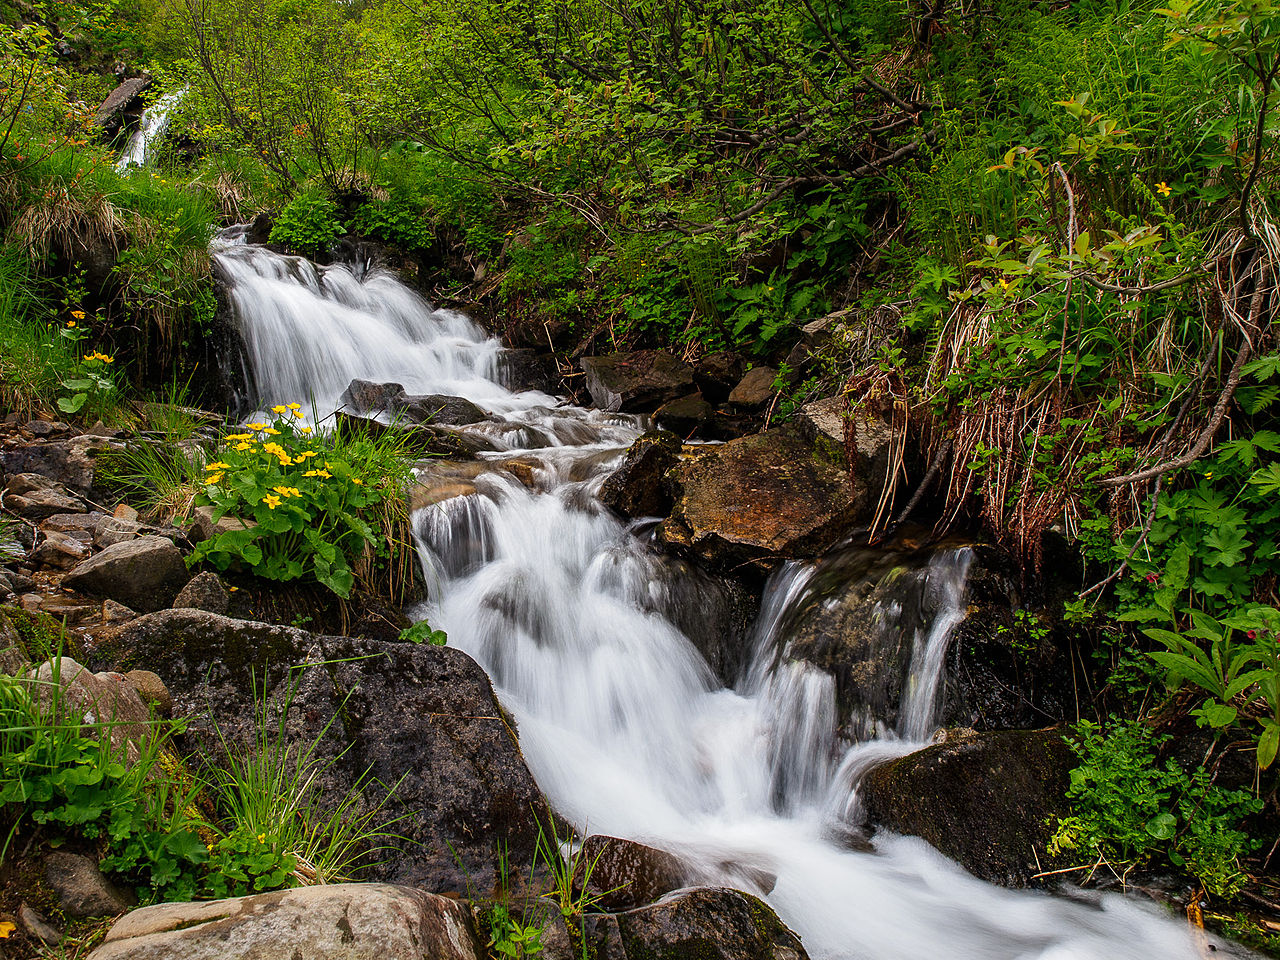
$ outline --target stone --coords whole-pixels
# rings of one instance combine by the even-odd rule
[[[95,125],[107,131],[109,135],[115,133],[123,123],[124,114],[132,109],[141,108],[140,95],[151,85],[151,79],[144,76],[123,81],[110,93],[99,107],[94,120]]]
[[[48,922],[44,916],[24,901],[19,907],[16,916],[20,927],[28,936],[39,941],[47,946],[57,945],[62,939],[62,933]]]
[[[49,484],[59,484],[78,493],[88,494],[92,490],[95,472],[94,463],[96,456],[104,451],[125,449],[123,443],[109,438],[87,435],[80,435],[63,440],[43,442],[0,451],[0,466],[6,474],[37,474]]]
[[[627,452],[622,464],[602,484],[599,495],[601,502],[627,519],[642,517],[662,517],[669,513],[673,503],[671,493],[665,484],[665,475],[679,461],[681,450],[680,438],[666,431],[651,430],[635,440]]]
[[[131,522],[138,522],[139,518],[139,512],[134,508],[127,504],[121,503],[116,506],[112,515],[115,519]]]
[[[28,422],[24,428],[27,433],[34,437],[40,438],[47,437],[54,432],[54,425],[47,421],[37,419]]]
[[[982,879],[1007,886],[1025,886],[1035,882],[1035,875],[1062,865],[1045,851],[1057,818],[1068,814],[1066,795],[1075,756],[1064,740],[1065,727],[1040,730],[993,731],[930,746],[872,769],[857,790],[868,821],[900,834],[917,835]]]
[[[695,434],[701,426],[713,417],[715,410],[703,397],[700,393],[693,393],[668,402],[657,409],[654,414],[654,421],[659,428],[670,431],[680,436],[687,438]]]
[[[841,450],[829,444],[815,444],[805,440],[794,427],[784,426],[708,448],[676,465],[667,475],[678,491],[671,514],[659,527],[659,540],[698,559],[715,571],[763,562],[766,567],[778,560],[817,556],[844,535],[858,517],[859,502],[852,493]]]
[[[895,434],[892,424],[883,417],[860,410],[849,411],[842,397],[832,397],[804,405],[796,417],[796,425],[804,436],[813,442],[827,442],[844,448],[846,455],[856,458],[851,469],[866,486],[866,495],[870,503],[878,504],[882,494],[891,479],[891,472],[898,467],[894,458]]]
[[[121,674],[110,672],[94,673],[69,656],[45,661],[29,673],[36,682],[37,696],[46,700],[52,697],[51,689],[55,683],[60,689],[59,699],[62,704],[72,708],[89,724],[102,724],[115,750],[122,752],[130,763],[138,756],[138,745],[151,731],[150,712],[133,685]]]
[[[87,558],[90,554],[90,547],[80,540],[64,533],[50,531],[45,533],[43,538],[31,554],[31,561],[42,566],[62,570],[68,570]]]
[[[256,526],[256,522],[244,520],[229,513],[214,521],[215,508],[209,504],[196,507],[193,513],[190,529],[190,536],[196,543],[208,540],[222,533],[246,529]]]
[[[513,392],[537,391],[549,394],[553,392],[558,373],[554,358],[547,354],[531,348],[517,348],[501,350],[497,358],[499,382]]]
[[[134,688],[142,701],[150,706],[161,716],[171,716],[173,708],[173,699],[162,679],[152,671],[140,669],[133,669],[124,674],[125,678]]]
[[[322,762],[335,761],[317,774],[322,796],[336,802],[364,777],[366,801],[376,803],[394,787],[392,808],[407,817],[397,823],[372,877],[443,892],[490,888],[498,874],[497,848],[506,847],[512,869],[531,863],[539,834],[534,813],[546,807],[483,669],[456,648],[314,635],[296,628],[237,620],[186,608],[149,614],[99,637],[95,655],[108,663],[144,667],[164,676],[178,716],[188,717],[186,737],[210,756],[218,756],[228,744],[250,745],[254,736],[254,684],[275,704],[291,696],[289,740],[301,749],[319,737],[314,756]]]
[[[388,409],[393,398],[405,393],[403,385],[396,383],[378,383],[357,379],[351,382],[340,398],[340,404],[354,413],[359,414],[383,412]]]
[[[147,536],[109,546],[97,555],[79,564],[63,580],[64,587],[121,602],[134,609],[145,612],[160,609],[169,605],[191,577],[181,553],[171,540],[159,536]]]
[[[706,355],[694,362],[694,380],[703,396],[711,403],[718,404],[726,402],[732,389],[741,379],[745,371],[745,363],[741,357],[736,354],[724,351]]]
[[[41,531],[77,534],[85,534],[82,538],[86,542],[90,542],[92,538],[92,532],[105,515],[100,512],[93,511],[86,513],[54,514],[42,521],[39,525]]]
[[[136,904],[136,897],[118,888],[104,877],[95,860],[85,856],[60,851],[47,854],[45,858],[45,879],[58,896],[60,906],[64,913],[75,918],[101,917],[120,914]]]
[[[490,420],[490,416],[478,406],[462,397],[442,395],[407,395],[402,392],[390,400],[392,419],[401,418],[413,423],[436,424],[459,426]]]
[[[109,516],[100,519],[94,527],[94,545],[101,549],[133,539],[142,533],[143,527],[138,521],[123,517]]]
[[[800,940],[762,900],[745,892],[721,887],[701,887],[673,894],[654,904],[617,914],[615,919],[627,960],[808,960]]]
[[[688,867],[675,855],[634,841],[593,834],[583,841],[574,882],[581,886],[585,878],[587,888],[602,909],[612,911],[631,909],[653,903],[665,895],[688,884],[692,875]],[[589,864],[591,868],[589,878],[585,871]]]
[[[633,352],[581,358],[580,365],[586,376],[586,385],[595,406],[605,411],[651,412],[667,401],[689,393],[693,386],[692,367],[665,351],[643,350]]]
[[[172,605],[175,608],[189,608],[202,610],[217,614],[226,614],[230,605],[230,594],[218,575],[211,571],[204,571],[193,577],[179,592]]]
[[[87,507],[79,498],[72,495],[62,485],[39,474],[19,474],[10,478],[6,488],[5,507],[27,520],[40,521],[57,514],[82,514],[87,512]]]
[[[736,406],[751,408],[761,407],[772,399],[775,393],[774,385],[777,373],[773,368],[761,365],[753,368],[747,372],[729,394],[728,402]]]
[[[113,600],[104,600],[102,606],[102,618],[105,623],[116,623],[136,617],[138,614],[130,608]]]
[[[89,960],[342,960],[483,960],[485,954],[473,931],[470,913],[462,903],[409,887],[372,883],[348,883],[305,887],[231,899],[193,903],[164,903],[132,911],[112,926],[103,943],[89,955]]]

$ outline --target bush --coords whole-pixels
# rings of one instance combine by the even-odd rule
[[[337,205],[333,199],[324,193],[312,191],[300,195],[285,205],[276,218],[269,236],[271,242],[281,244],[290,250],[303,255],[314,256],[327,252],[337,238],[344,234],[344,226],[339,222]]]

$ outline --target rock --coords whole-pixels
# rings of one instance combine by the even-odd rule
[[[168,606],[191,577],[181,553],[171,540],[157,536],[147,536],[110,546],[97,555],[81,563],[64,578],[64,587],[119,601],[136,610],[151,611]]]
[[[126,504],[117,504],[114,510],[112,516],[117,519],[129,522],[139,522],[139,512],[134,508]]]
[[[140,96],[151,84],[150,77],[139,77],[123,81],[111,92],[99,107],[94,120],[95,126],[103,129],[112,136],[122,125],[125,113],[132,109],[141,108]]]
[[[30,937],[48,946],[58,945],[62,938],[62,933],[50,924],[44,916],[24,901],[18,908],[17,915],[19,926]]]
[[[391,399],[391,410],[393,418],[399,417],[414,423],[429,423],[459,426],[490,420],[490,416],[478,406],[462,397],[439,395],[407,395],[402,392]]]
[[[55,514],[47,518],[39,524],[41,530],[47,532],[69,533],[74,534],[88,534],[82,538],[86,543],[92,540],[92,532],[105,515],[100,512],[92,511],[87,513]]]
[[[175,608],[188,608],[202,610],[217,614],[225,614],[230,607],[230,594],[218,575],[210,570],[195,575],[179,592],[172,605]]]
[[[124,450],[124,443],[108,438],[90,435],[80,435],[62,441],[37,443],[0,451],[0,466],[6,474],[38,474],[49,483],[60,484],[71,490],[86,494],[91,492],[95,475],[94,462],[97,455],[106,450]]]
[[[104,623],[116,623],[135,618],[138,614],[129,607],[109,599],[102,602],[102,618]]]
[[[736,354],[728,352],[717,352],[705,356],[694,362],[694,380],[703,396],[711,403],[719,404],[726,402],[732,389],[741,379],[745,371],[745,363],[741,357]]]
[[[804,436],[814,442],[827,442],[844,448],[848,457],[847,435],[852,441],[852,454],[856,458],[852,470],[865,485],[865,494],[870,504],[877,505],[896,463],[893,455],[895,437],[892,424],[882,417],[859,410],[849,411],[842,397],[834,397],[803,405],[796,418],[796,425]],[[846,435],[846,425],[851,428]]]
[[[31,561],[42,566],[62,570],[70,569],[88,557],[90,553],[89,545],[64,533],[49,531],[31,554]]]
[[[505,845],[512,865],[531,862],[538,834],[533,811],[546,808],[484,672],[466,654],[452,648],[315,635],[294,628],[235,620],[201,611],[166,610],[139,618],[100,638],[96,654],[107,662],[143,665],[164,677],[174,701],[175,715],[189,717],[187,734],[211,756],[218,756],[224,743],[247,745],[254,736],[254,682],[277,705],[290,698],[290,665],[310,664],[292,673],[293,692],[288,727],[291,742],[301,749],[324,733],[315,749],[316,759],[337,761],[317,774],[324,797],[336,802],[362,777],[370,778],[364,796],[373,804],[394,786],[393,809],[407,818],[395,824],[391,848],[381,852],[374,878],[414,884],[440,892],[490,888],[497,873],[496,848]]]
[[[236,516],[228,514],[214,521],[215,509],[211,504],[195,507],[192,517],[190,535],[195,542],[202,542],[222,533],[250,528],[257,525],[254,521],[246,521]]]
[[[515,392],[536,391],[550,394],[554,391],[558,373],[554,359],[549,355],[530,348],[519,348],[515,349],[505,349],[499,353],[497,360],[499,380],[502,385]]]
[[[27,423],[25,427],[26,432],[37,438],[47,437],[54,432],[54,425],[48,421],[40,420],[32,420]]]
[[[105,878],[94,860],[88,857],[64,852],[53,852],[45,856],[45,879],[58,896],[61,909],[68,915],[77,918],[109,916],[122,913],[136,903],[136,898],[112,884]]]
[[[124,675],[126,680],[131,683],[142,701],[150,706],[161,716],[171,716],[173,708],[173,700],[163,680],[156,674],[148,670],[136,669],[128,672]]]
[[[351,382],[340,398],[340,405],[357,414],[382,412],[388,409],[393,398],[405,393],[403,385],[396,383],[378,383],[357,379]]]
[[[1042,730],[989,732],[929,747],[874,768],[857,789],[868,820],[895,832],[919,836],[980,878],[1008,886],[1026,886],[1035,875],[1058,865],[1044,850],[1057,817],[1067,815],[1066,793],[1075,756],[1063,739],[1064,727]]]
[[[101,518],[94,528],[94,544],[101,549],[123,542],[134,539],[143,531],[143,525],[136,521],[121,517],[111,516]]]
[[[761,407],[773,398],[775,391],[774,387],[777,371],[770,367],[761,365],[753,368],[747,372],[729,394],[728,402],[736,406],[750,408]]]
[[[686,865],[673,854],[629,840],[594,835],[587,838],[582,846],[574,882],[581,885],[586,878],[588,890],[595,896],[600,907],[609,911],[626,910],[651,904],[663,896],[688,884],[692,875]],[[588,864],[591,868],[589,878],[585,875]]]
[[[658,427],[672,432],[686,438],[692,436],[705,423],[713,417],[715,410],[703,397],[700,393],[692,393],[663,404],[654,414],[654,420]]]
[[[758,898],[740,891],[718,887],[705,887],[671,895],[655,904],[615,915],[626,960],[807,960],[807,955],[798,937],[779,920],[771,908]]]
[[[455,480],[451,481],[441,481],[430,484],[417,484],[409,491],[410,510],[415,511],[461,496],[467,496],[477,493],[476,484],[466,481]]]
[[[29,657],[26,645],[7,612],[0,608],[0,674],[15,676],[29,664]]]
[[[463,904],[421,890],[384,884],[338,884],[307,887],[210,902],[157,904],[128,913],[111,928],[102,944],[89,955],[90,960],[352,960],[482,960],[485,955],[473,932],[469,912]]]
[[[679,460],[681,449],[680,439],[673,434],[659,430],[651,430],[635,440],[630,447],[622,464],[602,484],[599,495],[600,501],[626,518],[653,516],[665,516],[671,509],[673,500],[664,480],[665,475]]]
[[[582,358],[580,364],[586,375],[586,385],[595,406],[605,411],[650,412],[665,402],[688,393],[693,386],[692,368],[665,351],[643,350],[634,352]]]
[[[87,513],[87,508],[84,503],[70,493],[61,485],[39,474],[24,473],[11,477],[6,487],[5,507],[26,519],[36,521],[43,520],[57,514]]]
[[[65,708],[73,709],[87,724],[100,724],[109,737],[113,748],[132,762],[138,756],[138,745],[150,732],[150,713],[134,686],[118,673],[104,672],[95,674],[70,657],[60,657],[41,664],[29,674],[35,681],[35,696],[47,701],[51,699],[54,683],[60,688],[59,701]]]
[[[724,570],[743,564],[816,556],[840,538],[857,518],[861,502],[852,496],[841,450],[830,445],[807,442],[794,427],[786,426],[714,446],[680,463],[667,474],[679,491],[670,517],[659,526],[659,540],[706,563],[714,570]]]

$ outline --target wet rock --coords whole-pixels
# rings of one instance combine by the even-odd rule
[[[878,503],[896,465],[894,457],[895,435],[892,424],[882,417],[859,410],[849,411],[842,397],[833,397],[803,405],[796,418],[796,425],[804,436],[814,442],[827,443],[844,449],[847,457],[851,453],[855,460],[851,468],[865,488],[865,496],[872,505]]]
[[[643,350],[581,359],[580,364],[586,375],[586,384],[594,405],[603,411],[651,412],[663,403],[688,393],[693,386],[692,368],[666,351]]]
[[[62,570],[68,570],[87,558],[90,553],[90,546],[81,540],[64,533],[49,530],[31,554],[31,561],[41,566]]]
[[[173,608],[190,608],[224,615],[230,607],[230,594],[218,575],[211,571],[205,571],[195,575],[179,592],[172,603]]]
[[[109,672],[94,673],[70,657],[60,657],[43,663],[31,672],[37,696],[47,702],[53,699],[52,689],[55,684],[60,688],[59,701],[66,709],[75,711],[86,723],[102,724],[115,750],[120,751],[132,762],[138,756],[138,745],[150,732],[150,713],[134,686],[120,674]]]
[[[38,474],[50,482],[60,484],[74,491],[87,494],[91,493],[95,475],[94,462],[97,455],[108,450],[122,450],[125,444],[109,438],[86,434],[55,442],[44,442],[0,451],[0,465],[7,474]]]
[[[407,395],[402,392],[390,400],[392,416],[403,418],[413,423],[429,423],[459,426],[491,420],[490,416],[478,406],[462,397],[442,395]]]
[[[872,769],[859,789],[867,820],[892,831],[920,837],[982,879],[1008,886],[1024,886],[1033,882],[1034,875],[1057,865],[1044,849],[1057,817],[1067,815],[1065,796],[1075,759],[1063,736],[1063,727],[1042,730],[990,732],[931,746]]]
[[[142,105],[140,100],[141,94],[151,85],[151,79],[144,76],[123,81],[110,93],[99,107],[94,120],[95,126],[104,129],[108,135],[114,135],[123,123],[125,114],[131,110],[140,109]]]
[[[691,876],[689,869],[679,858],[667,852],[633,841],[597,835],[592,835],[583,842],[575,882],[581,885],[585,879],[589,891],[601,908],[609,911],[626,910],[651,904],[663,896],[688,884]],[[587,877],[588,864],[591,869]]]
[[[665,403],[654,414],[654,422],[661,428],[687,438],[695,434],[714,414],[714,408],[703,397],[700,393],[693,393]]]
[[[290,665],[310,664],[291,676],[296,688],[291,700],[288,729],[291,741],[303,747],[324,732],[314,753],[319,760],[337,762],[317,775],[325,797],[336,803],[361,777],[370,778],[363,793],[374,804],[394,786],[390,810],[405,815],[373,876],[446,893],[490,888],[497,873],[496,849],[503,844],[513,865],[530,863],[538,834],[533,812],[545,806],[483,670],[463,652],[451,648],[315,635],[294,628],[242,621],[194,610],[169,610],[144,616],[101,638],[96,655],[111,663],[139,664],[165,677],[177,715],[189,717],[188,735],[211,756],[218,756],[223,742],[246,745],[253,738],[253,682],[277,705],[290,697]]]
[[[679,491],[670,517],[659,528],[659,539],[673,548],[690,554],[719,571],[746,564],[817,555],[841,537],[857,518],[861,504],[851,493],[841,450],[807,441],[789,425],[713,447],[679,463],[668,475]]]
[[[665,516],[671,509],[672,497],[665,484],[664,475],[678,462],[681,451],[680,437],[662,430],[652,430],[633,441],[621,466],[603,482],[599,495],[600,502],[627,518],[654,516]]]
[[[474,483],[462,480],[440,480],[429,484],[416,484],[409,492],[410,509],[414,511],[438,504],[456,497],[473,495],[478,491]]]
[[[65,852],[53,852],[45,856],[45,879],[58,896],[60,907],[66,915],[78,918],[109,916],[122,913],[136,903],[136,898],[112,884],[104,877],[97,864],[92,858]]]
[[[378,383],[357,379],[351,382],[340,398],[340,404],[355,413],[359,414],[383,412],[388,409],[393,398],[405,393],[403,385],[396,383]]]
[[[775,391],[774,387],[777,371],[770,367],[761,365],[753,368],[745,374],[729,394],[728,401],[735,406],[749,408],[758,408],[769,402],[773,398]]]
[[[131,912],[113,926],[100,946],[89,955],[90,960],[307,960],[482,960],[484,953],[474,935],[468,911],[463,904],[413,888],[383,884],[336,884],[300,888],[212,902],[158,904]]]
[[[499,380],[502,385],[515,392],[536,391],[551,394],[555,389],[555,385],[558,375],[554,359],[549,355],[530,348],[504,349],[498,356],[497,361]]]
[[[655,904],[615,915],[625,960],[688,960],[692,958],[711,960],[807,960],[807,955],[800,941],[764,902],[749,894],[727,888],[707,887],[674,894]]]
[[[136,610],[151,611],[168,606],[191,577],[181,553],[171,540],[157,536],[148,536],[110,546],[97,555],[81,563],[67,575],[63,582],[65,587],[94,595],[116,600]]]
[[[60,484],[40,474],[24,473],[10,478],[6,486],[5,504],[7,508],[25,519],[37,521],[46,519],[56,514],[87,513],[87,507],[79,498],[72,495]]]
[[[694,380],[703,396],[712,404],[726,403],[733,388],[742,378],[745,371],[745,363],[739,355],[728,352],[717,352],[705,356],[694,362]]]

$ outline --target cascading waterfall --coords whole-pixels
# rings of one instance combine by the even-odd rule
[[[122,173],[132,167],[146,167],[153,158],[154,149],[163,137],[168,127],[170,114],[186,93],[185,87],[160,97],[143,111],[136,128],[132,132],[116,164],[116,169]]]
[[[723,687],[669,613],[681,595],[672,566],[596,503],[594,492],[644,425],[641,419],[560,406],[542,393],[512,393],[496,382],[497,344],[461,315],[432,309],[387,274],[313,265],[244,245],[222,247],[217,255],[243,329],[261,405],[311,399],[321,413],[333,409],[350,379],[391,380],[417,391],[461,395],[489,410],[499,422],[518,422],[541,438],[536,449],[520,452],[541,464],[536,491],[494,471],[476,478],[476,493],[435,503],[414,516],[418,550],[433,593],[422,614],[488,671],[504,704],[517,718],[525,757],[549,801],[583,830],[639,840],[677,853],[705,879],[761,894],[801,937],[814,960],[951,958],[1191,960],[1198,956],[1185,929],[1151,906],[1117,895],[1060,896],[999,888],[975,879],[917,839],[877,834],[873,852],[849,844],[845,815],[852,774],[927,738],[948,634],[960,616],[966,551],[939,554],[937,615],[916,643],[897,734],[851,746],[837,740],[834,684],[823,671],[776,655],[781,625],[813,575],[810,565],[786,564],[769,582],[755,629],[753,662],[737,689]],[[577,444],[562,441],[561,419],[575,420]]]

